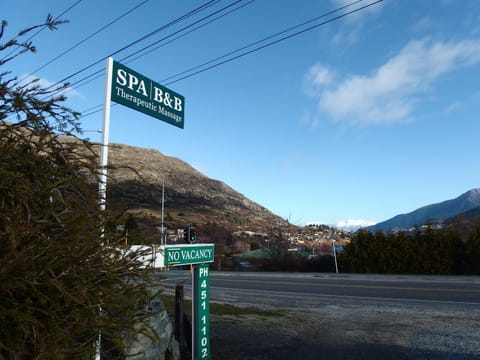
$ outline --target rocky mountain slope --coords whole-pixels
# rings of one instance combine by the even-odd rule
[[[407,230],[415,226],[418,226],[426,224],[443,223],[448,219],[467,212],[471,211],[480,206],[480,189],[473,189],[459,196],[459,197],[438,203],[425,206],[406,214],[398,215],[390,219],[371,226],[366,229],[373,231],[380,230],[384,231],[395,230]]]
[[[209,223],[214,223],[235,232],[240,230],[258,232],[264,232],[268,229],[288,226],[287,222],[260,205],[250,200],[221,181],[211,179],[204,175],[182,160],[164,155],[156,150],[116,144],[110,144],[109,151],[109,177],[107,189],[107,201],[113,201],[128,208],[128,212],[134,216],[137,221],[154,226],[161,226],[162,183],[165,189],[164,198],[165,226],[172,229],[181,228],[190,224],[197,226]]]

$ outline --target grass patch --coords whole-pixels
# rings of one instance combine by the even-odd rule
[[[264,317],[271,317],[282,316],[281,312],[277,311],[264,310],[252,307],[240,307],[232,305],[226,304],[222,304],[210,302],[210,314],[222,316],[226,315],[231,316],[237,316],[254,315]],[[173,316],[175,312],[175,297],[170,295],[161,295],[161,298],[164,303],[167,310],[169,314]],[[184,309],[185,313],[191,316],[191,300],[184,299]]]

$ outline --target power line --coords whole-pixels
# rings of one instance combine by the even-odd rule
[[[55,21],[59,19],[59,18],[68,12],[76,6],[83,0],[77,0],[76,2],[69,7],[56,17],[52,20]],[[26,40],[27,42],[31,40],[46,28],[43,26],[33,34]],[[17,50],[15,49],[13,49],[1,59],[2,61],[4,60],[11,55]]]
[[[225,64],[248,55],[279,43],[302,34],[343,18],[363,10],[379,3],[384,0],[378,0],[344,13],[317,24],[311,26],[256,47],[252,49],[241,53],[237,55],[215,63],[209,66],[191,73],[165,84],[165,85],[169,85],[194,76]],[[203,64],[191,69],[198,69],[198,68],[229,56],[263,42],[300,27],[319,19],[361,2],[363,0],[358,0],[303,23],[260,40],[236,50]],[[95,114],[103,109],[98,110],[89,112],[89,113],[81,116],[81,118]],[[179,75],[191,71],[191,70],[186,71],[168,78],[166,79],[170,79]],[[99,107],[103,105],[96,105]]]
[[[203,67],[207,65],[228,57],[229,56],[259,44],[296,29],[323,18],[352,6],[364,0],[358,0],[346,5],[319,16],[313,18],[302,23],[286,29],[264,38],[237,49],[229,52],[223,55],[196,66],[193,67],[166,78],[159,82],[164,82],[195,70]]]
[[[345,13],[315,25],[308,27],[304,29],[265,44],[251,50],[247,51],[235,56],[214,64],[207,67],[184,76],[172,81],[165,83],[165,85],[169,85],[191,77],[212,69],[248,55],[271,46],[294,37],[317,28],[355,13],[365,9],[378,3],[382,2],[384,0],[378,0],[361,7]]]
[[[110,57],[115,55],[148,38],[156,34],[161,31],[165,30],[182,21],[200,12],[201,11],[206,9],[219,1],[220,0],[212,0],[182,16],[165,25],[160,27],[148,34],[136,40],[116,51],[107,56]],[[101,59],[102,61],[107,57]],[[241,1],[243,0],[236,0]]]
[[[103,110],[103,104],[100,104],[84,110],[81,115],[80,118],[88,117],[89,116],[97,113]],[[114,105],[113,103],[112,106]]]
[[[237,11],[242,8],[254,2],[256,0],[251,0],[244,4],[230,10],[220,15],[215,18],[189,30],[190,31],[185,31],[191,27],[198,24],[203,21],[233,6],[243,0],[238,0],[234,2],[186,26],[139,50],[119,60],[127,64],[132,62],[152,52],[197,30],[225,16]],[[101,69],[71,84],[77,88],[85,85],[103,76],[104,69]],[[160,43],[161,44],[141,54],[140,53]],[[181,34],[176,37],[165,42],[164,41],[176,35]],[[138,54],[139,55],[127,61],[127,59]],[[184,33],[180,34],[180,33],[184,31]]]
[[[228,11],[198,26],[193,28],[166,42],[161,44],[138,56],[125,62],[126,63],[132,62],[156,50],[193,32],[202,28],[211,23],[239,10],[244,7],[252,3],[257,0],[251,0],[246,3]],[[238,1],[225,7],[189,25],[170,35],[159,40],[121,59],[120,61],[123,61],[136,54],[171,37],[188,28],[195,25],[204,20],[234,5]],[[72,86],[76,85],[75,88],[83,86],[103,76],[104,69],[101,69],[81,79],[75,83],[71,84]],[[81,118],[87,117],[103,110],[103,104],[100,104],[84,110],[83,109]],[[118,104],[113,104],[110,106],[115,106]]]
[[[211,6],[221,0],[210,0],[200,6],[177,18],[171,21],[166,24],[161,26],[147,34],[133,41],[119,49],[108,55],[103,57],[96,61],[67,76],[48,87],[47,90],[58,86],[77,75],[89,69],[102,62],[105,58],[113,56],[119,53],[156,34],[161,31],[165,30],[182,21]]]
[[[220,13],[245,0],[237,0],[220,9],[215,11],[192,23],[180,29],[171,34],[166,36],[159,40],[121,59],[120,61],[123,61],[165,40],[170,38],[175,35],[184,31],[197,24],[210,18],[215,15]],[[95,80],[103,75],[104,69],[100,69],[95,72],[84,77],[69,85],[71,87],[75,86],[77,88],[85,85]],[[248,5],[256,0],[251,0],[243,5],[237,7],[227,12],[208,22],[180,35],[173,39],[157,47],[156,49],[182,37],[191,32],[197,30],[205,25],[226,15],[238,10],[244,6]],[[152,50],[140,55],[133,59],[126,62],[128,63],[141,57],[149,53],[154,50]],[[58,94],[68,92],[70,89],[64,89],[60,90]]]
[[[161,26],[147,34],[133,41],[116,51],[108,55],[81,69],[44,89],[46,93],[50,92],[48,96],[43,99],[45,99],[49,96],[51,96],[63,94],[71,90],[71,87],[66,88],[61,85],[65,84],[65,81],[87,70],[103,61],[106,58],[115,55],[152,36],[161,31],[165,30],[186,19],[197,14],[206,9],[222,1],[223,0],[210,0],[197,7],[183,15],[171,21],[166,24]],[[87,78],[96,75],[94,74],[90,74]],[[80,80],[81,81],[85,80],[85,78]],[[236,0],[239,1],[244,1],[242,0]],[[83,0],[78,0],[78,2]],[[64,14],[65,12],[61,13]]]
[[[120,60],[120,61],[124,61],[131,57],[160,43],[178,34],[187,29],[196,25],[213,16],[218,14],[244,0],[238,0],[234,2],[188,25],[169,35],[155,42]],[[242,8],[254,2],[256,0],[251,0],[246,3],[235,8],[207,22],[180,35],[175,38],[152,49],[147,52],[136,57],[127,62],[131,62],[140,58],[182,37],[207,25],[225,16],[237,11]]]
[[[66,54],[79,46],[109,27],[115,23],[128,15],[145,4],[151,0],[144,0],[144,1],[125,12],[99,29],[95,31],[72,46],[58,55],[53,58],[43,65],[38,68],[34,70],[28,75],[24,76],[21,80],[18,81],[19,83],[30,76],[39,71],[43,69]]]

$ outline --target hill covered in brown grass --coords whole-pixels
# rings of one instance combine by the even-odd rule
[[[182,228],[190,224],[197,227],[216,225],[232,232],[241,231],[264,233],[274,228],[284,228],[289,226],[288,222],[256,203],[247,198],[224,183],[207,177],[185,162],[177,158],[167,156],[156,150],[117,144],[109,144],[109,177],[107,189],[107,202],[114,202],[123,206],[127,209],[127,213],[134,217],[137,222],[153,229],[161,225],[162,191],[162,184],[164,184],[164,222],[166,227],[170,229]]]

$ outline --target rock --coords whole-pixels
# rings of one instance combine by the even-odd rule
[[[135,339],[128,339],[126,342],[127,346],[126,351],[126,359],[131,360],[180,360],[180,354],[178,342],[174,338],[173,333],[173,326],[163,303],[160,299],[155,299],[150,304],[149,310],[155,314],[149,320],[149,325],[157,332],[157,337],[153,338],[139,332]]]
[[[172,338],[169,344],[167,351],[165,355],[165,360],[180,360],[181,358],[180,347],[178,342],[172,336]]]

